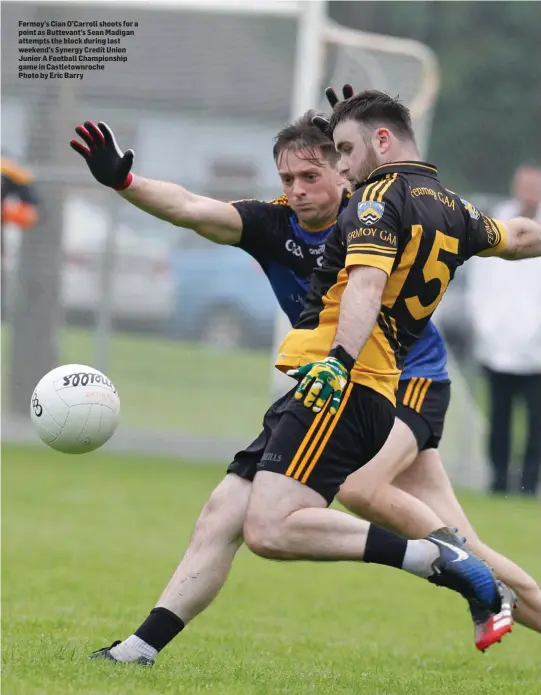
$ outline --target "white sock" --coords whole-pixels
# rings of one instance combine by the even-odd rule
[[[140,638],[135,635],[132,635],[115,647],[110,650],[111,655],[117,660],[121,662],[129,662],[137,660],[140,657],[146,657],[150,659],[155,659],[158,653],[158,651]]]
[[[408,540],[406,551],[401,569],[420,577],[427,578],[433,575],[432,563],[439,557],[439,549],[433,542],[424,539],[419,540]]]

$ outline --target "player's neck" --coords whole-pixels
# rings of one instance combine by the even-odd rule
[[[339,212],[339,206],[335,206],[333,209],[319,218],[308,223],[298,218],[299,226],[305,231],[309,233],[317,233],[327,229],[335,223]]]
[[[409,147],[401,147],[390,153],[389,160],[384,164],[391,164],[395,162],[417,162],[422,161],[419,152],[415,146]]]

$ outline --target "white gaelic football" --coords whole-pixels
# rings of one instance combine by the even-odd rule
[[[42,441],[54,449],[64,453],[79,454],[95,450],[109,440],[117,428],[120,414],[120,403],[118,394],[112,382],[103,374],[94,368],[77,364],[70,364],[53,369],[40,380],[33,393],[30,406],[31,419]]]

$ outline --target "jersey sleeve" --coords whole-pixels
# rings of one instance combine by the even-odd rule
[[[398,249],[398,240],[402,224],[405,201],[404,182],[398,174],[392,174],[385,178],[369,184],[356,193],[341,216],[339,222],[343,240],[347,248],[346,268],[362,265],[377,267],[390,276]]]
[[[1,166],[2,183],[4,184],[4,179],[9,182],[10,193],[19,199],[22,203],[26,203],[30,205],[37,205],[38,201],[32,175],[27,169],[9,160],[1,159]]]
[[[283,204],[276,202],[265,202],[251,199],[236,201],[231,203],[238,211],[242,220],[242,229],[241,238],[236,246],[241,248],[261,262],[272,255],[282,237],[284,225],[283,221],[287,214]]]
[[[478,211],[472,204],[465,200],[461,200],[466,217],[467,233],[467,241],[468,259],[475,255],[484,256],[496,256],[501,254],[505,249],[507,245],[507,231],[503,222],[494,219]]]

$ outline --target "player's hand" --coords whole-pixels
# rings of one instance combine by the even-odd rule
[[[331,137],[330,126],[330,120],[323,116],[315,116],[312,120],[313,124],[317,126],[323,133],[329,137]],[[340,102],[340,100],[333,88],[329,87],[325,91],[325,95],[330,105],[333,110]],[[343,100],[346,100],[352,97],[354,93],[353,87],[349,84],[345,84],[342,88]]]
[[[332,415],[337,412],[344,389],[348,381],[349,373],[346,367],[336,357],[326,357],[323,361],[309,363],[299,368],[286,372],[290,376],[302,379],[295,393],[295,400],[303,399],[304,405],[317,413],[322,409],[328,399],[331,398],[329,411]]]
[[[130,149],[123,153],[118,147],[112,131],[104,122],[99,122],[97,127],[92,121],[86,121],[83,126],[76,126],[75,131],[87,145],[87,148],[77,140],[72,140],[69,145],[84,158],[93,176],[99,183],[117,190],[123,190],[131,184],[133,176],[130,172],[133,164],[134,151]]]

